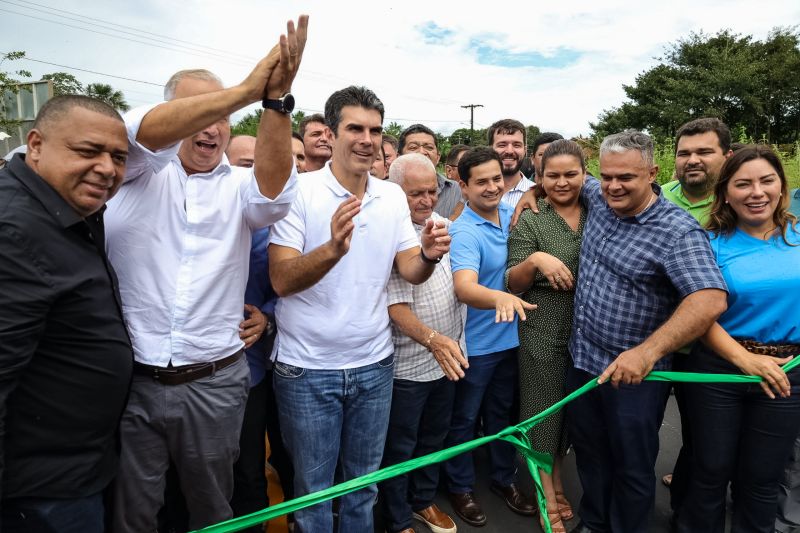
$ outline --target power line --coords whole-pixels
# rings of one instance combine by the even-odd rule
[[[196,53],[191,51],[179,49],[121,36],[92,29],[74,25],[56,21],[10,10],[0,7],[0,11],[2,11],[51,23],[68,27],[127,41],[163,49],[175,52],[180,52],[199,57],[214,57],[209,53]],[[218,56],[213,59],[223,59],[245,65],[246,63],[240,60],[226,57]],[[251,63],[246,64],[251,65]]]
[[[130,26],[124,25],[109,21],[92,17],[86,16],[80,13],[56,8],[34,2],[27,1],[23,3],[10,0],[0,0],[0,1],[13,4],[19,7],[23,7],[33,9],[29,5],[37,6],[52,11],[72,15],[79,17],[81,21],[86,20],[94,21],[109,25],[127,29],[146,35],[149,35],[189,45],[223,53],[232,56],[236,56],[249,61],[257,61],[257,59],[234,52],[179,39],[165,35],[143,30]]]
[[[461,107],[466,109],[470,109],[470,130],[474,132],[474,109],[477,107],[484,107],[483,105],[479,104],[470,104],[466,105],[462,105]]]
[[[68,69],[100,75],[123,80],[162,87],[164,84],[157,83],[120,76],[99,72],[91,70],[54,63],[36,59],[35,59],[26,56],[21,59],[50,65]]]

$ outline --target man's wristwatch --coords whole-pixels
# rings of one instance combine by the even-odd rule
[[[422,261],[431,264],[437,264],[441,262],[443,255],[438,258],[434,260],[427,257],[422,249],[420,249],[420,254]]]
[[[295,100],[292,94],[288,92],[278,99],[270,99],[266,97],[262,100],[262,108],[274,110],[287,115],[291,114],[295,106]]]

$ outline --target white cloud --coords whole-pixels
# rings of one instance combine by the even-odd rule
[[[44,14],[46,10],[28,2],[22,7],[5,2],[0,5],[4,31],[0,41],[1,50],[22,49],[32,58],[161,84],[177,69],[195,67],[209,67],[231,85],[246,77],[252,63],[242,57],[259,58],[269,50],[288,20],[302,11],[311,14],[309,43],[294,90],[299,108],[321,110],[329,93],[348,84],[362,84],[371,87],[386,104],[387,120],[421,121],[444,133],[469,124],[469,112],[459,106],[470,102],[485,105],[475,112],[476,125],[483,127],[500,118],[511,117],[568,135],[590,132],[588,125],[602,110],[623,102],[622,85],[655,64],[666,45],[695,31],[713,33],[724,28],[763,39],[773,27],[800,19],[800,3],[786,0],[763,3],[756,8],[750,0],[719,2],[681,0],[643,4],[634,10],[621,0],[598,2],[552,2],[540,5],[530,2],[480,3],[416,1],[390,3],[316,0],[300,2],[241,0],[228,1],[190,0],[185,2],[69,0],[36,0],[39,4],[82,14],[90,29],[169,48],[194,46],[169,40],[170,44],[154,43],[155,36],[135,37],[88,17],[124,25],[229,52],[177,52],[12,14],[8,10],[79,26],[86,24]],[[515,52],[535,52],[550,56],[560,48],[581,52],[579,60],[563,68],[506,68],[479,64],[468,44],[472,36],[497,35],[498,43]],[[161,88],[69,70],[84,82],[104,81],[122,89],[133,104],[158,101]],[[430,22],[454,32],[444,45],[427,45],[417,28]],[[34,63],[23,64],[36,75],[67,69]]]

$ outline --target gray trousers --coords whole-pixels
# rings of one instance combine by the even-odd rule
[[[784,477],[781,481],[778,493],[778,510],[775,527],[776,531],[782,533],[800,533],[800,436],[795,441],[791,457],[787,463],[784,473]]]
[[[163,385],[149,377],[134,375],[128,403],[120,422],[121,442],[120,469],[114,484],[113,532],[118,533],[149,533],[157,531],[157,514],[163,505],[166,473],[171,459],[175,465],[189,513],[189,527],[194,530],[231,518],[232,512],[229,502],[233,492],[233,465],[239,454],[239,439],[249,386],[249,368],[243,356],[235,363],[211,376],[180,385]]]

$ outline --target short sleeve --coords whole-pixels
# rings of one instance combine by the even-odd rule
[[[403,195],[402,201],[399,205],[398,213],[399,213],[398,223],[400,227],[398,234],[398,244],[396,253],[413,248],[420,245],[420,242],[411,220],[410,210],[408,207],[407,201]]]
[[[507,267],[511,268],[526,260],[532,254],[539,250],[539,245],[534,226],[534,221],[533,217],[542,215],[538,215],[529,210],[525,210],[522,214],[518,223],[510,232],[508,242],[508,262]]]
[[[268,198],[261,193],[254,172],[254,167],[246,170],[246,175],[240,183],[240,191],[244,208],[244,216],[250,228],[254,230],[263,228],[273,224],[285,217],[289,211],[297,193],[297,173],[296,168],[293,164],[291,172],[280,194],[273,199]]]
[[[599,208],[604,201],[601,190],[600,182],[597,178],[587,175],[583,186],[581,189],[580,198],[587,210],[592,209]]]
[[[411,304],[414,302],[413,293],[413,286],[402,278],[396,268],[397,267],[393,267],[387,286],[387,306],[403,303]]]
[[[127,131],[129,152],[126,164],[125,181],[129,181],[147,173],[157,173],[169,164],[172,159],[176,157],[180,146],[180,142],[158,151],[152,151],[138,142],[137,137],[143,119],[149,112],[159,104],[152,104],[135,108],[126,113],[123,117]]]
[[[270,230],[269,243],[292,248],[303,254],[305,245],[306,223],[306,210],[305,199],[302,191],[298,191],[285,217],[274,224]]]
[[[676,240],[665,263],[665,273],[681,296],[685,297],[694,292],[705,289],[719,289],[727,291],[727,287],[722,276],[711,248],[707,234],[698,227],[690,230]]]
[[[450,252],[451,269],[453,273],[463,270],[471,270],[477,273],[480,272],[481,249],[480,244],[475,235],[461,227],[451,233],[452,238]]]

